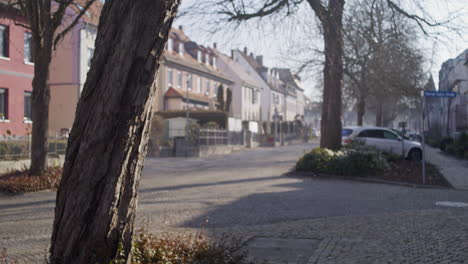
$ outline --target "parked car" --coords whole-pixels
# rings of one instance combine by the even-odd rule
[[[362,142],[367,145],[375,147],[382,150],[400,155],[404,154],[405,158],[413,160],[422,160],[422,152],[421,143],[414,141],[405,139],[390,129],[379,127],[345,127],[342,131],[342,144],[348,144],[355,140]]]

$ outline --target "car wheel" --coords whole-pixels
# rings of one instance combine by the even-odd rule
[[[422,151],[419,149],[412,149],[409,154],[408,157],[410,160],[415,161],[421,161],[422,159]]]

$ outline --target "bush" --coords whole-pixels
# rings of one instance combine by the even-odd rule
[[[427,144],[432,147],[439,148],[439,147],[441,143],[441,139],[439,138],[429,137],[427,140]]]
[[[0,159],[5,160],[15,160],[25,158],[29,157],[28,156],[29,150],[29,146],[27,141],[3,141],[1,142],[0,143]]]
[[[394,158],[394,155],[385,155],[381,152],[373,148],[357,144],[358,145],[348,146],[342,151],[335,152],[325,149],[317,148],[306,154],[296,163],[296,171],[309,171],[317,173],[322,173],[338,175],[355,176],[361,176],[385,170],[384,169],[388,166],[387,157]]]
[[[440,142],[439,148],[443,151],[446,151],[446,147],[451,144],[454,143],[454,139],[450,137],[444,137]]]
[[[310,152],[306,154],[297,162],[295,167],[297,171],[308,171],[321,172],[325,172],[329,162],[332,158],[334,154],[331,150],[319,148],[315,148]]]
[[[158,263],[170,264],[250,264],[247,259],[247,253],[244,249],[240,240],[232,239],[225,236],[218,242],[211,242],[201,233],[194,235],[186,235],[182,234],[178,235],[163,234],[157,235],[148,233],[141,229],[134,241],[131,264],[160,264]]]

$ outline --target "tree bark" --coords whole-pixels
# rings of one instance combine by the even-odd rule
[[[49,66],[51,62],[52,44],[52,38],[51,35],[49,39],[44,39],[42,47],[37,41],[33,41],[33,51],[37,54],[35,57],[34,77],[32,83],[32,118],[33,124],[32,128],[31,157],[30,172],[34,175],[41,175],[47,167],[48,139],[49,108],[50,98],[50,88],[47,83],[49,74]]]
[[[55,30],[49,21],[51,14],[51,3],[46,1],[42,4],[34,4],[28,3],[27,12],[31,25],[31,31],[32,41],[31,46],[32,56],[34,60],[34,77],[32,83],[32,118],[33,124],[32,128],[31,149],[31,159],[30,172],[34,175],[41,175],[47,167],[48,137],[49,110],[50,96],[50,87],[48,86],[49,68],[52,57],[52,51],[54,34]]]
[[[322,113],[321,128],[321,134],[320,147],[336,150],[341,148],[341,133],[342,125],[341,121],[342,109],[342,91],[341,91],[343,75],[343,61],[342,63],[343,48],[342,26],[344,0],[330,0],[327,14],[322,21],[322,26],[324,30],[325,61],[324,74],[324,87]]]
[[[95,55],[77,109],[76,117],[69,139],[62,181],[58,190],[50,252],[50,264],[97,263],[109,263],[119,255],[129,264],[137,197],[137,190],[146,153],[149,130],[152,113],[151,108],[156,88],[154,82],[162,53],[174,18],[181,0],[120,0],[106,2],[103,9],[97,35]]]
[[[383,109],[382,104],[380,104],[377,106],[376,115],[376,125],[377,127],[381,127],[383,122]]]

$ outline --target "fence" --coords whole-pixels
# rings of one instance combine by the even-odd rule
[[[29,159],[31,155],[31,139],[27,136],[22,137],[0,137],[0,160],[16,160]],[[66,150],[67,140],[63,138],[54,137],[56,138],[49,138],[49,145],[48,154],[52,156],[64,155]]]

